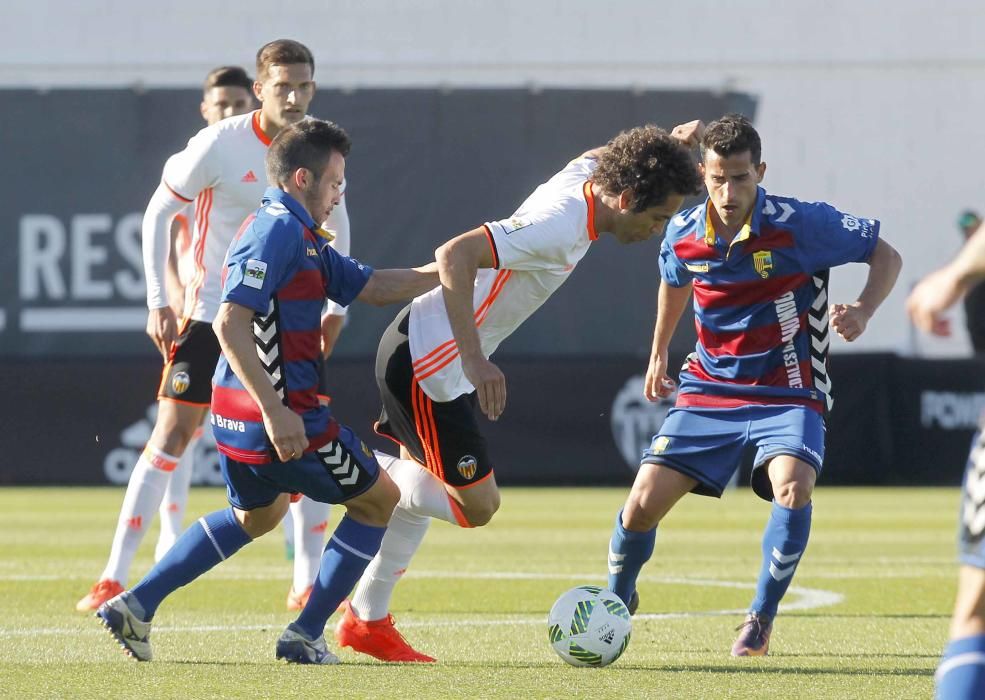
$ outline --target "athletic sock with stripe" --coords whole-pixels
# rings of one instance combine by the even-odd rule
[[[335,529],[322,555],[321,566],[309,600],[295,622],[312,640],[322,636],[327,619],[338,607],[351,590],[379,550],[386,528],[362,524],[346,515]]]
[[[788,588],[808,542],[812,515],[812,503],[798,509],[787,508],[774,501],[769,519],[763,534],[762,544],[763,560],[751,611],[771,618],[776,615],[779,603]]]
[[[231,507],[204,516],[186,530],[170,549],[142,580],[131,591],[146,612],[146,620],[152,618],[161,602],[176,589],[189,583],[234,554],[252,540],[237,520]]]

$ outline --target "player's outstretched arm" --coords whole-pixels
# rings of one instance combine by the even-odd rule
[[[356,299],[365,303],[377,306],[382,306],[398,302],[407,301],[434,288],[438,282],[437,266],[434,262],[421,267],[406,269],[390,269],[374,270],[368,281]]]
[[[259,407],[263,417],[265,429],[281,461],[287,461],[301,456],[308,443],[303,422],[300,416],[284,404],[259,361],[252,331],[253,310],[235,303],[223,302],[220,307],[212,327],[231,368]]]
[[[890,293],[898,277],[902,264],[902,257],[892,246],[879,238],[868,262],[869,271],[866,283],[857,301],[851,304],[831,304],[829,311],[831,328],[847,341],[852,342],[863,333],[869,320],[877,309]]]
[[[481,410],[491,420],[497,420],[505,408],[506,396],[506,378],[496,365],[487,359],[483,353],[474,317],[475,312],[473,298],[476,274],[479,268],[492,268],[495,264],[491,247],[484,226],[463,234],[445,243],[435,251],[446,309],[453,334],[456,341],[466,377],[476,390]]]
[[[923,331],[937,335],[949,335],[949,327],[946,320],[942,318],[941,314],[961,299],[974,284],[985,278],[985,226],[980,226],[977,230],[967,241],[954,260],[946,266],[935,271],[923,279],[912,291],[907,301],[907,310],[915,325]]]
[[[659,288],[656,320],[650,358],[644,386],[644,396],[652,402],[673,393],[675,382],[667,374],[669,344],[684,311],[691,298],[692,288],[691,283],[681,287],[675,287],[662,280]]]

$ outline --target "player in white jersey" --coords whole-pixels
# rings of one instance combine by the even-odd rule
[[[401,460],[383,457],[381,461],[401,490],[401,500],[392,517],[380,552],[366,570],[335,631],[338,643],[387,661],[433,662],[433,658],[415,651],[398,633],[388,612],[392,590],[420,545],[432,516],[466,528],[488,524],[501,502],[493,471],[493,462],[477,422],[476,405],[490,420],[497,420],[505,408],[506,388],[504,374],[488,359],[498,346],[564,282],[600,234],[609,233],[622,244],[645,240],[660,232],[700,182],[695,165],[683,143],[696,143],[699,121],[677,127],[672,136],[652,125],[620,133],[607,146],[581,155],[535,191],[510,218],[485,224],[445,243],[436,252],[442,287],[416,298],[393,322],[380,341],[376,370],[383,408],[377,431],[401,444]]]
[[[190,140],[186,149],[167,160],[161,181],[146,209],[143,225],[144,257],[149,313],[147,332],[166,360],[158,395],[159,409],[153,432],[131,475],[106,568],[90,592],[77,603],[77,610],[92,610],[124,589],[132,560],[182,454],[205,416],[211,397],[211,381],[220,350],[211,325],[219,304],[221,270],[227,248],[246,216],[254,211],[266,187],[264,163],[268,144],[283,127],[304,119],[315,89],[313,55],[303,44],[289,40],[278,40],[262,46],[257,55],[257,78],[252,87],[261,109],[226,119],[205,128]],[[170,231],[173,218],[188,204],[194,204],[191,250],[194,273],[185,291],[184,316],[180,329],[168,299],[164,280],[170,249]],[[329,229],[348,231],[348,219],[343,200],[326,223]],[[325,322],[329,331],[339,323]]]
[[[221,66],[210,71],[204,82],[200,113],[209,126],[226,118],[246,113],[253,110],[252,80],[243,68],[236,66]],[[159,509],[160,529],[154,560],[159,560],[181,533],[193,468],[192,462],[196,443],[204,431],[201,424],[196,430],[176,468],[168,480]],[[166,284],[169,303],[178,318],[183,315],[184,291],[191,283],[194,273],[194,263],[191,244],[194,206],[188,205],[174,217],[171,228],[171,251],[166,272]],[[137,514],[127,512],[128,520]]]
[[[950,627],[949,639],[935,675],[937,700],[971,700],[985,697],[985,416],[973,441],[965,470],[959,520],[959,551],[960,567],[956,600]],[[985,226],[980,224],[951,263],[927,276],[913,289],[907,302],[907,309],[915,325],[925,331],[938,335],[950,335],[949,323],[942,313],[958,302],[973,288],[985,278]]]

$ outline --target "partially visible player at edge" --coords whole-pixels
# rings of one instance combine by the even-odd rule
[[[432,516],[466,528],[487,525],[500,505],[500,497],[494,474],[494,462],[478,424],[477,407],[491,420],[497,420],[507,404],[505,375],[488,359],[498,346],[559,288],[599,236],[610,233],[620,244],[644,241],[658,234],[700,182],[690,155],[680,142],[696,143],[699,121],[677,127],[672,135],[652,125],[620,133],[604,147],[582,154],[534,191],[511,217],[482,225],[445,243],[435,252],[443,286],[415,299],[394,321],[381,339],[377,357],[377,380],[383,405],[378,431],[401,444],[401,459],[381,459],[401,491],[401,500],[392,517],[380,553],[367,570],[335,631],[339,644],[387,661],[432,662],[433,658],[415,651],[398,632],[388,611],[393,588],[422,542]]]
[[[963,480],[963,492],[960,510],[960,566],[956,601],[950,628],[949,640],[936,673],[936,697],[940,700],[971,700],[985,697],[985,419],[973,441]],[[907,309],[915,325],[927,332],[943,336],[949,335],[949,321],[941,314],[960,300],[973,288],[985,279],[985,226],[979,225],[952,262],[927,276],[913,289],[907,302]]]
[[[243,68],[236,66],[222,66],[209,71],[204,83],[200,114],[209,126],[227,118],[247,113],[253,109],[252,80]],[[155,561],[160,559],[181,533],[193,470],[193,460],[196,443],[203,433],[204,427],[200,424],[167,482],[159,508],[160,526],[158,541],[155,548]],[[172,238],[166,273],[167,298],[172,309],[178,318],[183,316],[185,290],[192,283],[195,273],[195,264],[192,246],[192,229],[196,208],[190,203],[174,217],[171,228]],[[144,525],[143,513],[127,512],[122,514],[127,522],[128,530],[141,530]],[[82,600],[81,610],[93,610],[102,602]],[[140,523],[132,519],[140,516]]]
[[[107,566],[91,591],[76,604],[78,610],[93,610],[123,589],[134,557],[179,460],[207,412],[211,396],[211,380],[220,349],[211,327],[219,303],[221,266],[229,244],[242,221],[254,210],[265,189],[264,158],[272,138],[284,127],[304,119],[315,90],[313,56],[307,47],[295,41],[283,39],[266,44],[256,53],[257,78],[252,87],[262,107],[255,112],[225,119],[200,131],[183,151],[170,157],[164,167],[162,181],[147,206],[143,223],[143,248],[149,312],[147,331],[166,361],[158,394],[158,413],[153,432],[130,477]],[[185,291],[184,318],[180,328],[167,296],[164,279],[169,256],[171,223],[176,214],[193,202],[195,210],[192,244],[194,275]],[[324,534],[310,525],[302,526],[315,542],[296,549],[295,578],[301,571],[310,584],[316,574]],[[324,319],[323,346],[330,346],[341,327],[339,306]],[[344,198],[325,225],[328,229],[349,231]],[[287,607],[298,610],[301,604],[292,586]]]
[[[701,171],[708,194],[706,202],[673,218],[661,247],[659,262],[661,277],[652,352],[645,380],[645,395],[651,401],[670,395],[675,384],[668,374],[668,344],[693,292],[698,342],[681,371],[679,398],[647,450],[624,508],[618,513],[610,543],[608,585],[634,613],[640,601],[635,587],[640,569],[653,553],[657,524],[688,491],[720,498],[747,447],[756,447],[752,485],[757,495],[773,503],[762,541],[763,558],[754,600],[730,653],[735,656],[765,656],[777,608],[806,549],[811,521],[811,497],[824,457],[824,419],[830,404],[830,382],[827,375],[828,325],[848,342],[856,340],[893,287],[902,263],[899,254],[879,236],[880,222],[843,213],[829,205],[770,195],[760,186],[766,170],[759,134],[742,115],[728,115],[708,125],[701,141]],[[867,281],[855,303],[828,305],[828,269],[851,261],[869,264]]]
[[[400,491],[378,464],[371,450],[349,428],[336,422],[328,406],[318,400],[320,317],[325,297],[345,306],[357,299],[376,306],[406,300],[436,285],[436,264],[417,269],[375,270],[337,253],[318,236],[314,216],[323,219],[341,200],[345,162],[350,146],[348,135],[334,123],[308,119],[284,128],[273,140],[266,157],[267,179],[275,185],[265,191],[260,209],[241,228],[226,260],[221,305],[212,326],[223,350],[215,371],[211,411],[230,507],[202,517],[186,531],[140,583],[101,606],[96,614],[130,657],[151,661],[150,623],[163,599],[230,557],[253,540],[276,527],[288,509],[290,493],[301,492],[320,502],[345,504],[346,512],[325,548],[315,585],[297,620],[289,625],[276,644],[276,657],[301,664],[335,664],[339,659],[328,650],[323,634],[325,624],[377,552]]]

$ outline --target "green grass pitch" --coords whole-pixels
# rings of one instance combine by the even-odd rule
[[[269,534],[165,602],[154,621],[155,662],[143,664],[128,660],[91,617],[74,612],[74,605],[103,567],[123,489],[0,489],[0,687],[8,698],[213,698],[217,697],[474,698],[928,698],[932,695],[933,674],[945,637],[955,589],[956,489],[826,489],[816,492],[811,541],[775,626],[769,658],[732,659],[728,653],[743,609],[749,603],[760,560],[760,538],[769,507],[744,489],[728,493],[723,501],[687,497],[660,527],[655,554],[640,578],[641,606],[628,650],[614,665],[601,669],[568,667],[557,658],[547,643],[546,613],[558,595],[576,584],[604,582],[610,524],[626,493],[624,489],[504,489],[502,508],[490,526],[468,532],[437,521],[395,595],[393,609],[399,628],[416,647],[440,659],[436,665],[387,665],[343,649],[341,666],[322,668],[290,666],[274,660],[274,642],[292,617],[283,607],[291,576],[280,529]],[[224,506],[223,492],[216,489],[195,489],[188,509],[191,518]],[[156,528],[146,540],[132,573],[138,578],[150,567]],[[332,528],[342,510],[333,508]]]

